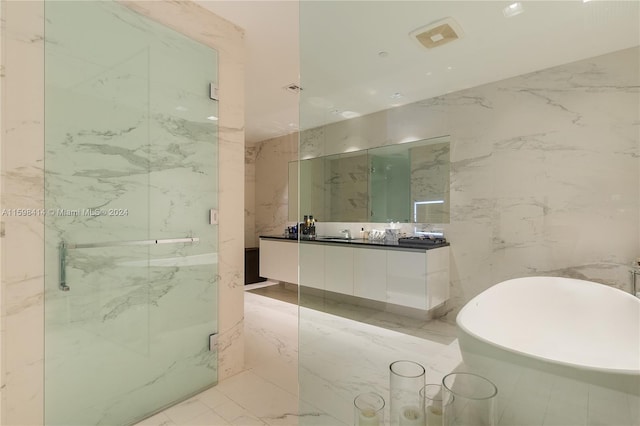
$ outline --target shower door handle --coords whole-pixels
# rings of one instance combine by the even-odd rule
[[[70,289],[66,282],[66,257],[68,249],[83,249],[88,248],[111,247],[119,246],[142,245],[189,243],[195,243],[199,242],[199,238],[195,237],[184,237],[186,238],[162,239],[126,241],[108,242],[79,244],[67,243],[64,240],[60,242],[59,249],[59,289],[62,291],[69,291]]]
[[[67,247],[65,241],[61,241],[59,247],[59,289],[62,291],[69,291],[70,289],[66,284],[66,261]]]

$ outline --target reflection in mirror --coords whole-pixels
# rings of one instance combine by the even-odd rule
[[[410,222],[411,217],[410,200],[410,150],[404,145],[392,145],[371,149],[368,152],[370,168],[369,206],[370,210],[370,222]]]
[[[348,222],[366,222],[368,206],[368,165],[366,152],[360,151],[358,152],[334,155],[325,157],[325,216],[333,221]]]
[[[288,221],[298,221],[298,161],[293,161],[288,163]]]
[[[327,221],[328,217],[325,206],[326,193],[325,186],[325,162],[323,157],[300,161],[299,188],[299,195],[300,205],[298,222],[302,220],[302,215],[313,215],[318,221]]]
[[[410,147],[409,153],[411,169],[411,186],[412,222],[423,223],[449,223],[450,202],[449,198],[450,190],[450,143],[439,138],[426,145]]]
[[[290,204],[299,199],[300,215],[312,215],[320,221],[329,222],[361,222],[386,223],[390,222],[449,223],[449,169],[450,145],[448,136],[407,143],[384,146],[372,149],[305,160],[300,161],[299,176],[297,172],[297,161],[289,164],[289,221],[300,220],[296,206]]]

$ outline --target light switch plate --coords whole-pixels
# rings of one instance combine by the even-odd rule
[[[217,209],[210,209],[209,219],[209,223],[213,225],[217,225],[218,223],[218,213]]]

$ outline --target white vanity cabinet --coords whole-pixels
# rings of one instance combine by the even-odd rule
[[[325,284],[324,289],[332,292],[350,295],[354,295],[354,251],[360,250],[349,247],[344,247],[340,246],[326,245],[324,252],[325,267],[324,274],[324,278]]]
[[[428,310],[443,303],[450,298],[450,284],[449,263],[450,249],[448,246],[432,250],[426,252],[427,259],[426,263],[427,267],[426,271],[427,273],[426,279],[427,283],[426,304]]]
[[[353,284],[354,290],[353,295],[358,297],[370,299],[383,302],[387,301],[387,251],[379,249],[356,248],[353,254],[354,263],[353,270]]]
[[[272,279],[298,284],[302,286],[422,310],[429,310],[443,304],[449,297],[449,247],[445,246],[426,250],[379,246],[369,249],[366,244],[330,243],[306,241],[299,243],[295,240],[260,238],[260,275]]]
[[[387,251],[387,302],[403,306],[407,306],[419,309],[426,309],[427,277],[426,271],[427,267],[427,256],[425,251],[410,252],[402,251]]]
[[[260,238],[260,249],[259,270],[260,276],[274,280],[298,284],[298,247],[297,240],[271,240]]]
[[[406,306],[422,310],[429,310],[443,304],[449,297],[449,247],[447,246],[421,252],[387,251],[387,302],[402,306]]]
[[[300,256],[300,279],[299,284],[303,286],[324,290],[325,288],[325,246],[318,244],[313,244],[301,243],[299,252]]]
[[[358,297],[421,310],[429,310],[443,304],[449,297],[449,246],[425,250],[412,250],[380,247],[367,249],[365,244],[349,244],[331,243],[327,244],[309,243],[301,243],[300,267],[301,277],[306,276],[305,280],[301,281],[304,286],[322,289],[340,294],[351,295]],[[302,254],[307,247],[315,253],[306,261]],[[325,261],[322,269],[320,259]]]

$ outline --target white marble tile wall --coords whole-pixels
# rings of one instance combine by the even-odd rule
[[[288,162],[297,160],[298,154],[298,133],[293,133],[288,135],[261,142],[256,145],[255,162],[255,238],[253,246],[258,246],[258,235],[282,235],[288,223]]]
[[[254,144],[245,146],[245,206],[244,210],[245,228],[245,247],[257,247],[258,243],[255,230],[256,224],[256,212],[255,203],[257,182],[256,181],[256,158],[258,151],[259,144]]]
[[[223,380],[241,370],[243,366],[243,251],[244,239],[242,233],[243,221],[236,213],[243,208],[244,197],[243,192],[244,124],[243,33],[241,29],[190,2],[166,2],[125,2],[127,6],[216,49],[219,54],[219,74],[221,102],[219,127],[220,154],[220,221],[219,248],[220,300],[219,325],[220,336],[219,379]],[[2,217],[6,235],[2,237],[2,327],[1,415],[0,424],[35,425],[43,423],[43,321],[44,261],[43,257],[44,229],[42,216]],[[44,208],[43,154],[44,150],[43,58],[44,22],[43,2],[3,2],[2,39],[3,43],[2,68],[3,107],[2,116],[2,208]]]
[[[536,275],[559,275],[596,281],[630,291],[629,264],[640,252],[640,207],[638,185],[640,171],[638,118],[640,114],[639,63],[640,48],[636,47],[449,94],[435,98],[302,132],[300,154],[302,158],[326,155],[396,143],[407,137],[427,138],[451,135],[451,222],[442,225],[451,244],[451,268],[452,294],[450,320],[465,302],[488,287],[509,278]],[[357,231],[361,224],[349,224]]]
[[[44,258],[43,242],[44,236],[44,217],[3,215],[0,219],[4,224],[5,234],[1,239],[3,247],[1,287],[2,295],[2,318],[3,332],[0,347],[2,352],[1,373],[2,413],[1,424],[31,425],[42,424],[43,388],[44,377],[43,358],[44,345],[43,334],[44,316],[43,293]],[[7,2],[2,4],[3,11],[2,32],[2,82],[3,94],[1,141],[2,147],[2,209],[43,209],[44,197],[44,183],[43,166],[44,106],[41,95],[44,91],[43,68],[43,2]]]

